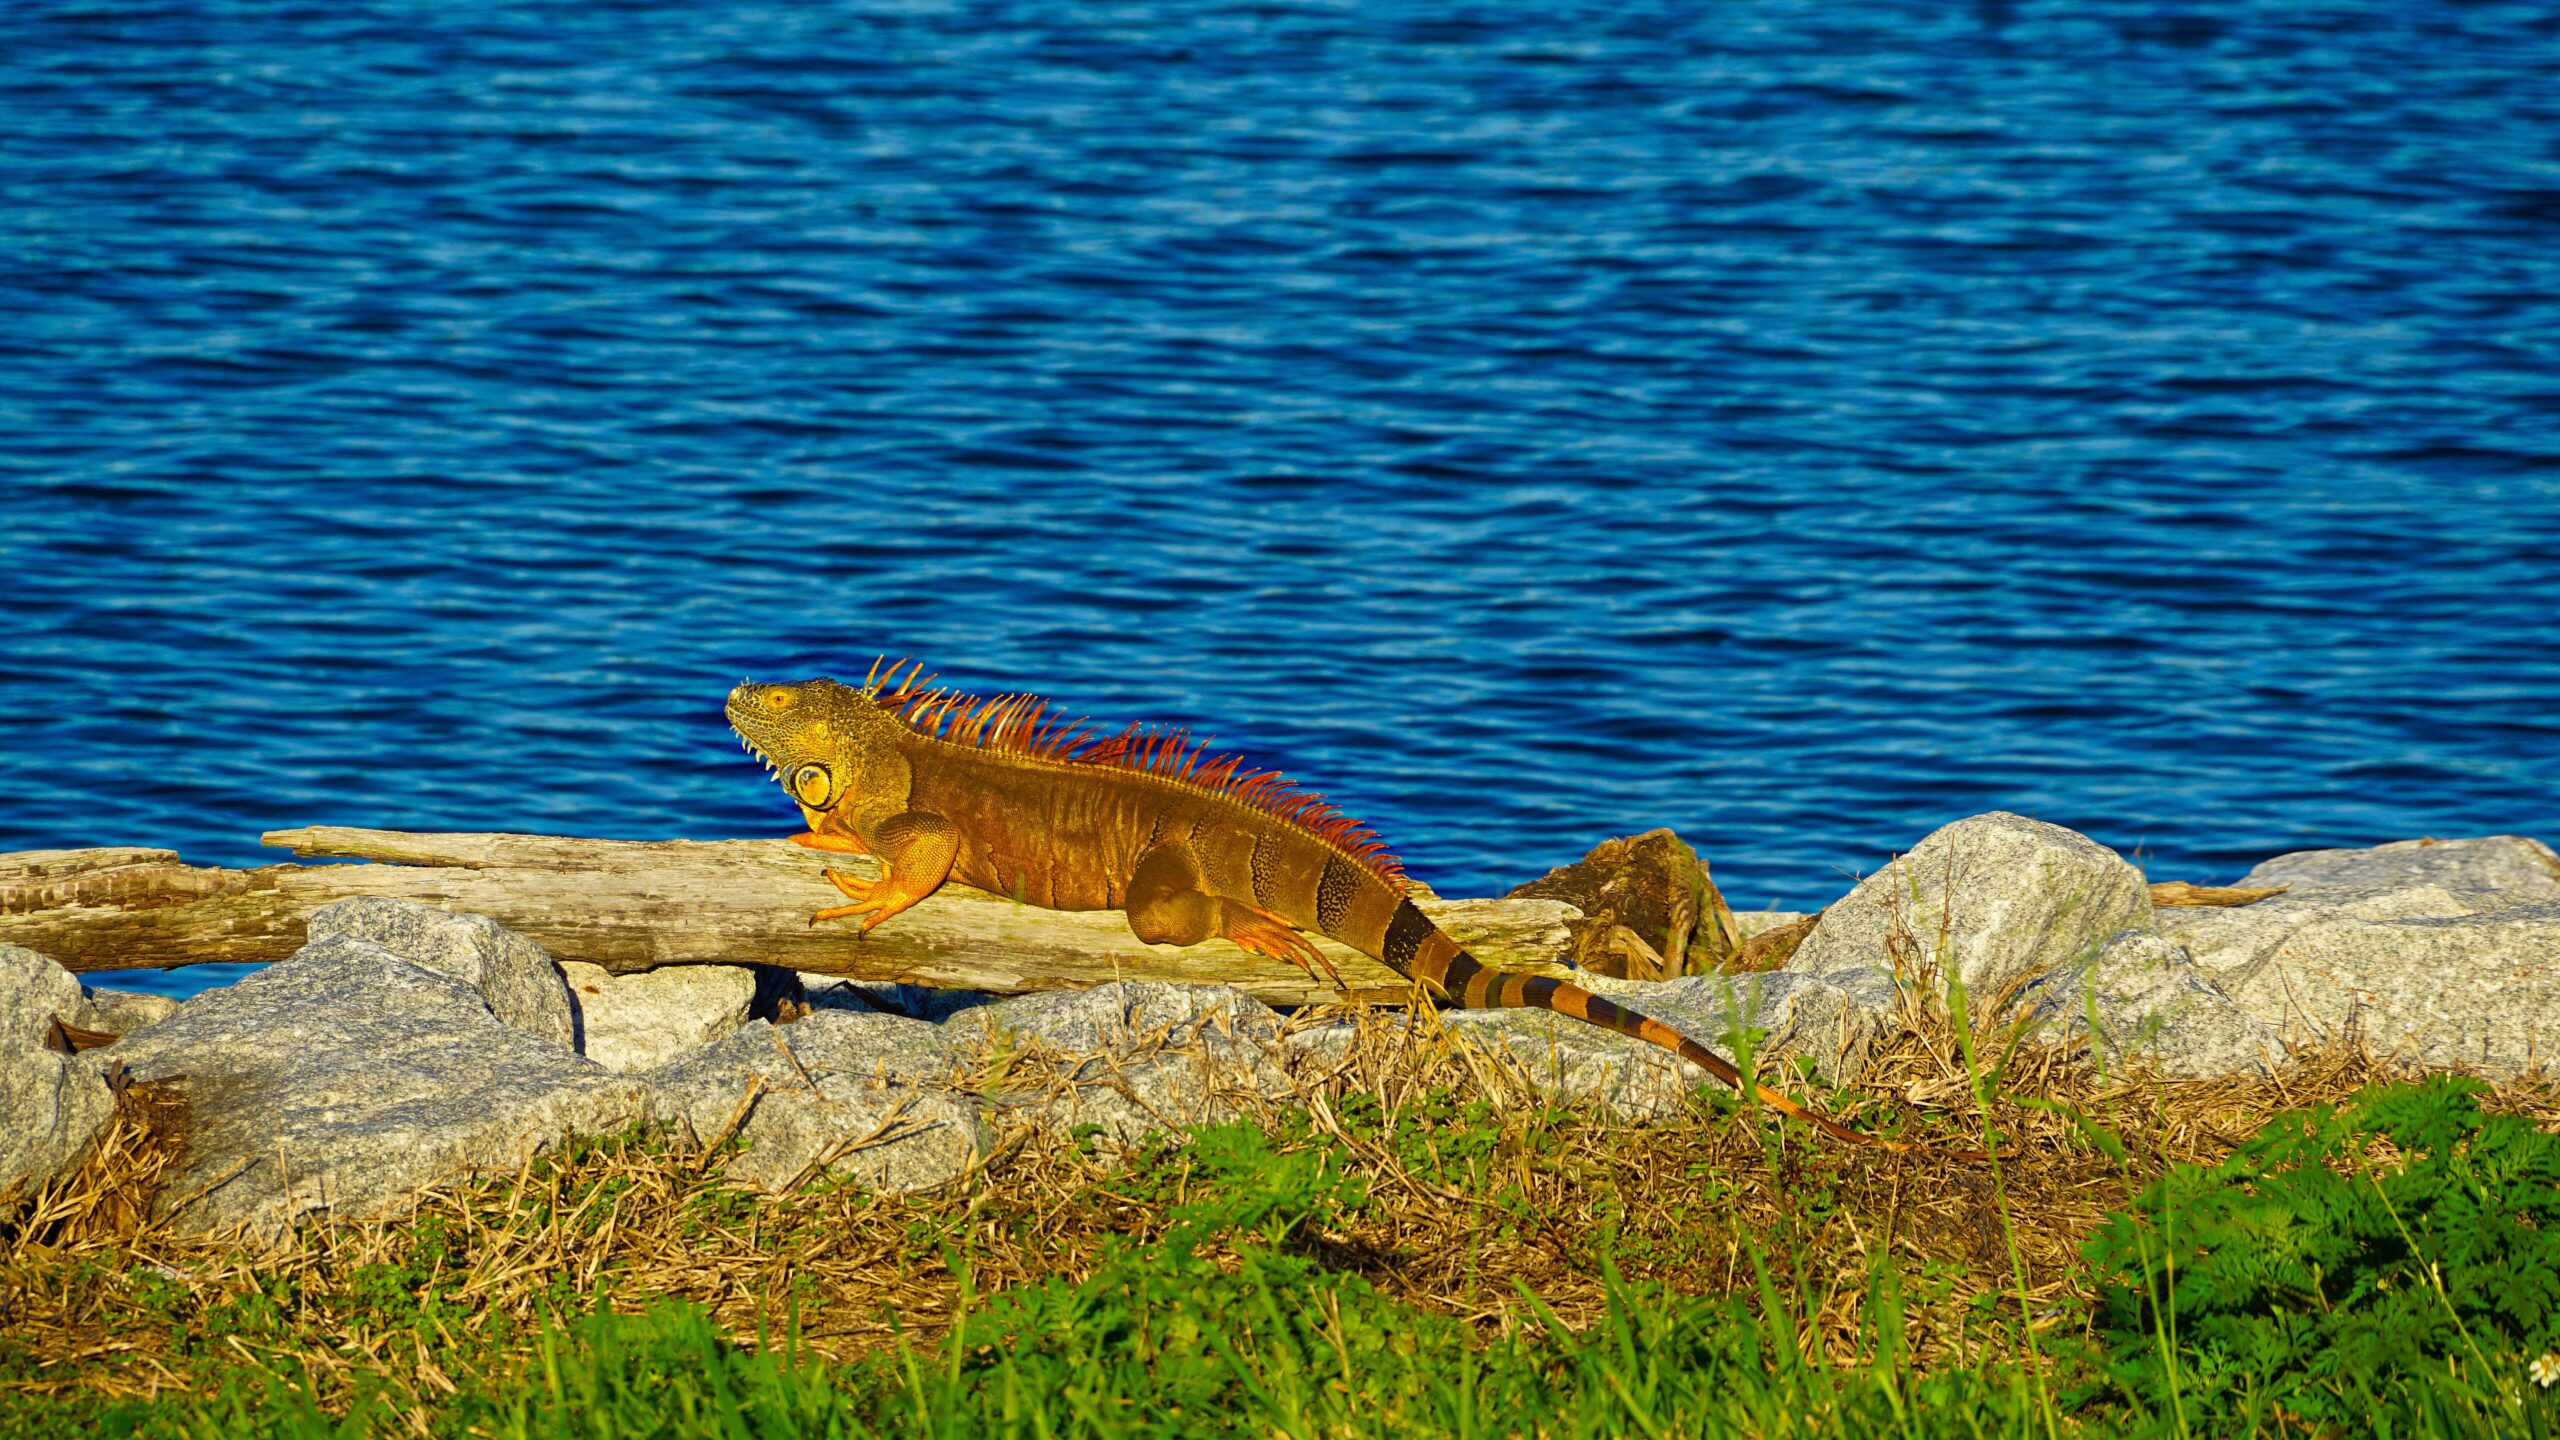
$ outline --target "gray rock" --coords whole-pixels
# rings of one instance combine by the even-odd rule
[[[2156,911],[2155,927],[2159,933],[2185,947],[2216,982],[2254,1011],[2264,1009],[2257,1001],[2292,937],[2311,924],[2343,925],[2458,916],[2474,913],[2472,901],[2434,884],[2397,889],[2364,887],[2302,888],[2239,907],[2170,907]],[[2280,1018],[2282,1006],[2260,1018]]]
[[[113,1095],[91,1066],[45,1047],[54,1019],[76,1015],[81,989],[70,973],[48,957],[20,947],[0,945],[0,1196],[25,1186],[39,1185],[70,1169],[84,1156],[113,1113]]]
[[[76,1028],[119,1036],[173,1014],[181,1004],[177,998],[138,991],[83,986],[71,972],[42,954],[19,946],[0,945],[0,1045],[15,1041],[43,1045],[51,1021],[57,1018]]]
[[[1827,910],[1784,968],[1790,972],[1830,976],[1883,971],[1961,976],[1977,1015],[2011,987],[2044,973],[2079,969],[2121,930],[2149,928],[2152,911],[2145,877],[2112,850],[2074,831],[2004,812],[1991,812],[1944,826],[1861,883]]]
[[[2191,1077],[2271,1072],[2286,1056],[2277,1029],[2250,1015],[2206,975],[2183,947],[2154,934],[2128,930],[2117,935],[2090,962],[2069,973],[2047,975],[2032,982],[2023,998],[2028,1017],[2040,1039],[2056,1043],[2087,1042],[2093,1016],[2102,1053],[2117,1064],[2138,1056],[2169,1076]]]
[[[612,1072],[629,1073],[651,1069],[730,1034],[746,1023],[759,986],[754,968],[714,964],[670,966],[618,976],[594,964],[566,960],[559,965],[577,1027],[577,1049]]]
[[[2186,947],[2206,974],[2248,1014],[2295,1040],[2335,1040],[2354,1032],[2377,1049],[2427,1064],[2468,1066],[2507,1075],[2549,1062],[2560,1035],[2560,875],[2547,847],[2518,836],[2466,840],[2397,842],[2364,850],[2309,851],[2279,856],[2254,868],[2241,884],[2292,886],[2286,893],[2240,907],[2163,909],[2156,918],[2160,933]]]
[[[1077,989],[1049,991],[1014,997],[960,1015],[950,1028],[1019,1033],[1060,1051],[1130,1053],[1136,1050],[1203,1045],[1243,1062],[1265,1052],[1260,1048],[1276,1042],[1281,1025],[1280,1016],[1252,996],[1230,986],[1128,981]]]
[[[86,1154],[113,1113],[114,1098],[100,1074],[75,1059],[34,1047],[0,1045],[0,1126],[0,1197],[53,1179],[73,1168]]]
[[[1124,1150],[1161,1139],[1179,1139],[1193,1127],[1221,1123],[1291,1090],[1278,1016],[1257,1000],[1232,987],[1125,982],[1018,997],[962,1013],[941,1028],[974,1041],[1003,1125],[1056,1136],[1088,1128],[1098,1146]]]
[[[1752,1047],[1759,1056],[1771,1059],[1807,1059],[1835,1083],[1853,1083],[1864,1071],[1868,1050],[1894,1015],[1898,999],[1894,982],[1885,974],[1844,972],[1822,978],[1782,971],[1773,973],[1687,977],[1644,987],[1612,987],[1626,1003],[1733,1058],[1742,1027],[1761,1032]]]
[[[77,1022],[83,994],[77,978],[51,958],[23,947],[0,944],[0,1046],[45,1047],[54,1021],[59,1018]]]
[[[1604,982],[1591,986],[1641,1013],[1670,1025],[1733,1060],[1743,1031],[1759,1032],[1751,1048],[1765,1075],[1768,1062],[1804,1057],[1834,1083],[1849,1083],[1863,1071],[1868,1049],[1894,1007],[1893,982],[1880,972],[1824,978],[1781,971],[1755,975],[1686,977],[1662,982]],[[1451,1031],[1478,1039],[1508,1058],[1529,1083],[1563,1101],[1596,1103],[1627,1119],[1655,1119],[1678,1113],[1691,1091],[1717,1082],[1708,1072],[1659,1047],[1545,1010],[1502,1009],[1444,1011],[1442,1021]]]
[[[793,1025],[765,1028],[780,1038],[804,1068],[877,1079],[889,1079],[969,1091],[975,1088],[972,1036],[906,1017],[833,1012],[813,1014]]]
[[[2182,928],[2206,940],[2209,971],[2215,961],[2237,960],[2216,977],[2244,1009],[2290,1035],[2327,1041],[2356,1033],[2376,1049],[2431,1065],[2462,1065],[2502,1076],[2549,1064],[2560,1051],[2560,901],[2466,914],[2375,914],[2395,899],[2427,900],[2445,891],[2369,897],[2325,914],[2310,904],[2271,944],[2265,931],[2237,940],[2233,922],[2190,922]]]
[[[312,913],[307,924],[307,939],[316,942],[336,935],[372,943],[421,967],[472,984],[497,1019],[522,1031],[574,1049],[576,1032],[565,984],[547,954],[530,939],[502,928],[487,916],[450,912],[410,901],[370,896],[337,901]]]
[[[147,992],[83,985],[81,989],[81,1003],[72,1023],[85,1030],[118,1036],[122,1036],[167,1018],[178,1010],[183,1002],[175,997]]]
[[[2093,1007],[2098,1043],[2118,1062],[2137,1054],[2169,1073],[2182,1076],[2261,1071],[2285,1053],[2275,1031],[2225,991],[2178,946],[2157,934],[2146,878],[2113,851],[2076,832],[2000,811],[1943,826],[1828,909],[1787,965],[1788,972],[1819,974],[1863,997],[1875,994],[1874,977],[1950,971],[1964,981],[1974,1022],[2023,1020],[2048,1042],[2087,1041]],[[2160,916],[2232,912],[2176,910]]]
[[[2312,850],[2288,853],[2259,864],[2236,884],[2243,887],[2291,886],[2297,889],[2397,891],[2431,887],[2459,895],[2500,897],[2485,905],[2473,904],[2470,908],[2491,908],[2560,900],[2560,857],[2536,839],[2509,835],[2470,839],[2401,841],[2363,849]]]
[[[710,1047],[690,1053],[648,1075],[651,1114],[663,1122],[685,1126],[701,1143],[714,1143],[726,1130],[745,1144],[726,1164],[725,1175],[778,1192],[819,1173],[849,1179],[878,1192],[897,1193],[940,1188],[968,1173],[987,1153],[987,1130],[975,1096],[949,1087],[963,1063],[963,1047],[931,1025],[897,1016],[817,1013],[786,1027],[755,1020]]]
[[[477,982],[418,964],[377,944],[337,931],[232,986],[197,996],[170,1018],[80,1058],[98,1068],[121,1061],[136,1079],[169,1081],[189,1103],[184,1166],[163,1194],[179,1229],[275,1234],[304,1214],[360,1219],[403,1210],[417,1190],[474,1167],[510,1169],[572,1135],[607,1131],[642,1115],[642,1086],[604,1071],[549,1039],[499,1021]],[[377,931],[410,943],[398,926]]]
[[[1733,916],[1740,934],[1746,940],[1803,920],[1809,912],[1782,911],[1771,910],[1767,911],[1734,911]]]

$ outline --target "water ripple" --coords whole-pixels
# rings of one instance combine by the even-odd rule
[[[653,836],[776,833],[788,815],[723,735],[717,697],[740,675],[860,670],[877,651],[925,655],[966,685],[1043,688],[1096,715],[1187,723],[1322,786],[1452,892],[1509,885],[1609,834],[1667,822],[1699,843],[1738,902],[1812,905],[1945,818],[1999,805],[2083,828],[2170,876],[2211,880],[2277,848],[2515,829],[2552,835],[2560,756],[2560,91],[2560,32],[2545,6],[2104,6],[1492,5],[417,6],[35,0],[0,25],[0,848],[145,842],[247,864],[259,830],[316,822]]]

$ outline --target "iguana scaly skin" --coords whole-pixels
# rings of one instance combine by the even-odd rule
[[[1102,739],[1079,722],[1048,721],[1046,703],[1028,695],[968,696],[933,687],[914,669],[878,668],[858,688],[823,678],[792,684],[741,684],[727,696],[726,717],[801,808],[809,830],[791,838],[817,850],[876,855],[882,876],[875,882],[825,872],[852,903],[814,913],[812,922],[858,916],[865,934],[955,878],[983,890],[1058,910],[1122,909],[1140,941],[1185,945],[1220,936],[1251,952],[1332,970],[1302,931],[1329,937],[1394,968],[1442,1005],[1542,1008],[1665,1047],[1739,1090],[1746,1082],[1730,1062],[1667,1025],[1561,980],[1492,970],[1468,955],[1410,902],[1399,865],[1370,832],[1273,772],[1243,772],[1236,757],[1209,757],[1182,732],[1130,729]],[[1909,1148],[1857,1133],[1755,1084],[1760,1101],[1854,1144]]]

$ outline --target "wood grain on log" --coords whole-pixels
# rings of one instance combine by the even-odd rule
[[[819,873],[828,866],[870,877],[877,867],[868,857],[824,856],[781,840],[635,842],[494,833],[426,834],[332,827],[272,831],[262,839],[300,857],[373,863],[280,864],[243,870],[185,865],[173,851],[130,847],[0,854],[0,941],[44,952],[75,972],[280,960],[303,944],[305,918],[322,905],[356,895],[383,895],[487,915],[537,941],[557,959],[588,961],[620,974],[680,963],[760,963],[837,976],[1004,993],[1082,986],[1120,978],[1232,983],[1273,1004],[1313,1004],[1340,998],[1330,984],[1218,940],[1186,948],[1139,943],[1117,911],[1057,913],[953,883],[861,939],[850,924],[807,922],[810,911],[842,900]],[[1571,908],[1551,901],[1420,901],[1416,902],[1485,962],[1557,975]],[[1318,943],[1356,995],[1387,1004],[1408,998],[1407,983],[1380,964],[1327,940]]]

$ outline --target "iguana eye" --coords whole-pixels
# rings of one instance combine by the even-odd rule
[[[790,780],[790,789],[800,802],[813,808],[824,808],[832,794],[832,776],[825,765],[813,762],[801,765],[793,773]]]

